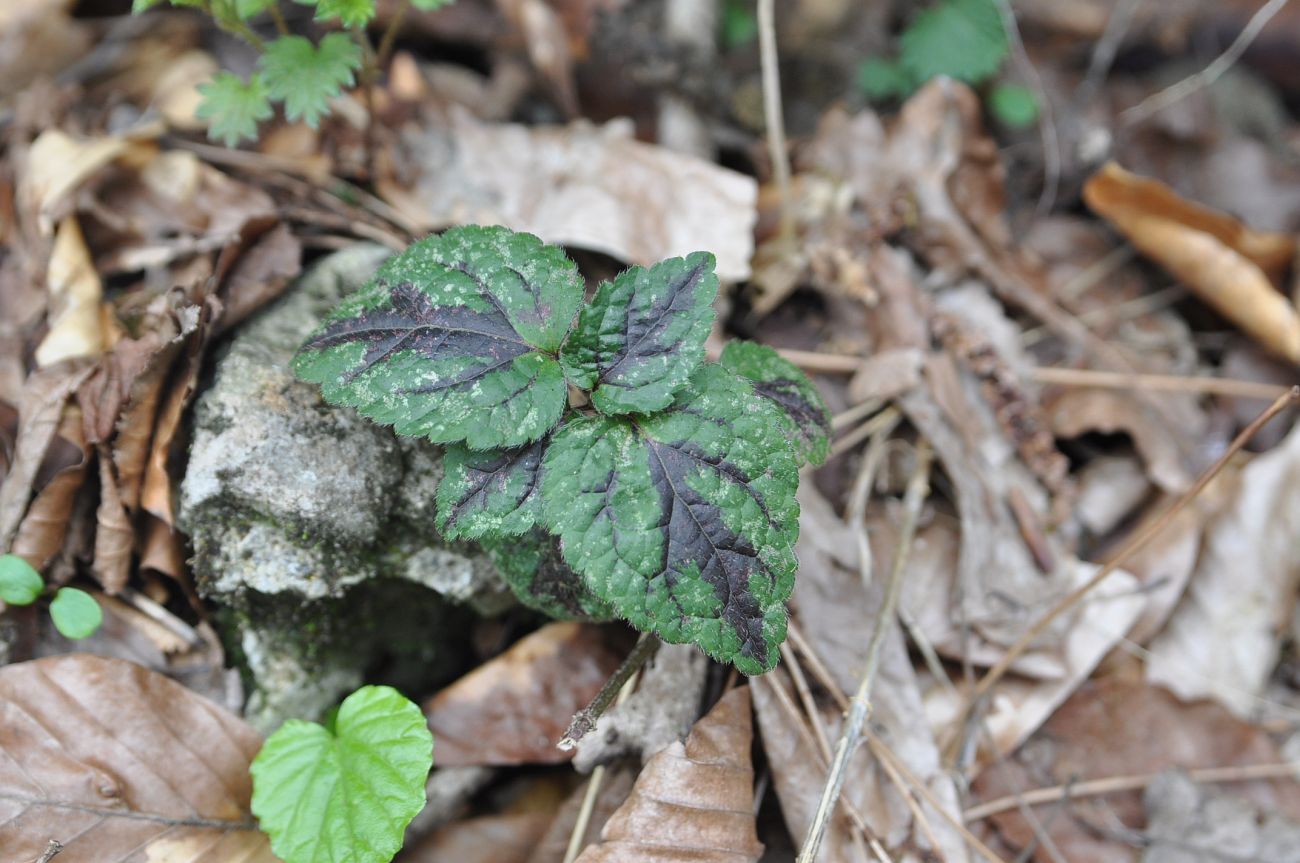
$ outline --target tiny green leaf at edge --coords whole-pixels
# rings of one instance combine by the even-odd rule
[[[62,587],[57,592],[49,608],[51,618],[57,630],[66,637],[73,640],[84,639],[94,634],[102,624],[103,614],[98,602],[89,594],[77,588]]]
[[[9,605],[23,606],[32,604],[44,590],[44,582],[39,572],[22,557],[12,554],[0,555],[0,599]]]

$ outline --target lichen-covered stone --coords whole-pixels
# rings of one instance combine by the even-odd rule
[[[247,718],[266,731],[288,717],[316,719],[378,667],[396,685],[423,686],[452,671],[460,650],[437,649],[464,632],[468,609],[491,614],[510,603],[508,591],[490,561],[473,545],[446,543],[434,529],[434,492],[441,473],[441,451],[425,442],[402,438],[347,409],[324,405],[315,386],[294,379],[289,363],[300,345],[339,299],[365,282],[388,252],[377,246],[357,246],[328,257],[312,269],[280,302],[242,329],[218,363],[214,384],[198,399],[189,465],[181,489],[180,525],[191,537],[199,593],[223,607],[230,649],[240,658],[251,684]]]

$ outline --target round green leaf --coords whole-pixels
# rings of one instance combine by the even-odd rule
[[[346,860],[350,863],[387,863],[401,848],[405,828],[425,804],[425,782],[432,763],[432,736],[418,707],[389,686],[364,686],[343,701],[330,730],[315,723],[289,720],[268,739],[251,766],[254,788],[250,808],[271,840],[273,851],[287,863],[329,863]]]
[[[98,603],[90,594],[76,588],[64,587],[59,589],[48,611],[57,630],[67,638],[76,640],[86,638],[94,634],[100,626],[103,618],[102,611]]]
[[[1037,99],[1033,91],[1021,85],[1003,83],[999,83],[989,92],[988,103],[989,110],[999,122],[1013,129],[1027,128],[1036,122],[1039,110]]]
[[[0,600],[11,605],[28,605],[35,601],[44,588],[44,583],[39,573],[23,558],[12,554],[5,554],[0,559]]]

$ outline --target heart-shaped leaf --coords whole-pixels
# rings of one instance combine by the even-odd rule
[[[568,423],[555,434],[544,460],[542,486],[544,516],[549,528],[560,536],[563,558],[585,578],[591,589],[639,629],[654,631],[667,642],[695,642],[709,654],[751,675],[773,668],[786,628],[785,602],[792,588],[796,565],[793,548],[798,533],[797,464],[787,440],[772,431],[784,421],[772,403],[755,395],[750,384],[714,364],[703,364],[665,412],[637,418],[586,417]]]
[[[270,835],[273,851],[287,863],[328,863],[345,860],[355,863],[386,863],[401,849],[405,828],[425,804],[425,782],[432,763],[432,737],[420,708],[388,686],[364,686],[343,701],[329,729],[315,723],[289,720],[267,740],[251,767],[254,784],[251,807],[263,830]]]
[[[102,624],[103,616],[102,610],[93,596],[79,589],[68,587],[61,587],[50,604],[49,612],[56,629],[67,638],[77,640],[86,638],[94,634]]]
[[[392,426],[401,434],[426,437],[436,443],[464,442],[472,449],[511,447],[539,439],[558,422],[567,400],[566,383],[555,356],[583,299],[583,283],[573,262],[557,247],[542,244],[536,237],[497,227],[468,226],[424,239],[388,261],[370,283],[338,306],[302,348],[294,363],[295,372],[305,380],[320,384],[327,402],[356,407],[364,416]]]
[[[605,414],[646,413],[665,408],[704,358],[704,345],[714,317],[713,303],[718,289],[714,256],[703,251],[685,257],[670,259],[647,268],[635,267],[600,285],[591,303],[583,309],[578,325],[560,355],[567,375],[574,384],[592,391],[591,404]]]
[[[524,533],[536,524],[540,515],[540,470],[545,440],[509,450],[474,451],[461,446],[452,446],[445,451],[443,463],[445,473],[436,493],[438,527],[446,537],[454,539],[476,539],[486,535],[513,536]]]
[[[831,415],[819,391],[797,366],[783,358],[772,348],[752,342],[733,341],[722,351],[721,363],[725,368],[751,381],[757,394],[773,402],[780,410],[784,419],[782,430],[802,459],[815,465],[825,461],[830,449]]]

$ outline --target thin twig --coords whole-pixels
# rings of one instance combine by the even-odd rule
[[[1180,512],[1190,504],[1260,429],[1283,409],[1300,399],[1300,387],[1295,387],[1277,399],[1233,440],[1220,458],[1197,478],[1196,482],[1167,509],[1127,540],[1124,544],[1088,581],[1065,596],[1021,635],[975,686],[966,713],[968,717],[1012,665],[1053,622],[1116,571],[1133,555],[1167,527]]]
[[[401,3],[391,17],[381,37],[376,54],[378,68],[382,71],[394,47],[397,35],[403,23],[410,5],[409,1]]]
[[[865,523],[867,505],[877,472],[887,450],[886,445],[890,436],[901,420],[901,414],[896,412],[887,422],[880,424],[872,434],[851,490],[845,518],[846,525],[854,532],[857,546],[860,578],[865,588],[869,589],[873,574],[873,558]]]
[[[598,765],[592,771],[563,859],[563,863],[573,863],[583,848],[582,841],[587,831],[606,772],[606,765]],[[615,703],[617,705],[625,703],[635,689],[638,675],[635,670],[621,688]]]
[[[1119,48],[1130,27],[1136,12],[1144,0],[1120,0],[1108,17],[1103,34],[1092,50],[1088,68],[1082,81],[1075,90],[1071,100],[1075,113],[1080,113],[1090,106],[1097,91],[1109,72]]]
[[[1236,63],[1271,19],[1285,7],[1290,0],[1268,0],[1251,18],[1238,36],[1224,52],[1200,71],[1146,98],[1120,113],[1119,120],[1125,126],[1133,125],[1178,102],[1200,89],[1213,84]]]
[[[1031,790],[982,803],[963,812],[963,818],[966,823],[978,821],[1019,807],[1022,803],[1033,806],[1084,797],[1101,796],[1125,791],[1142,790],[1163,774],[1161,772],[1108,777]],[[1283,762],[1233,767],[1195,768],[1182,771],[1191,781],[1199,783],[1219,783],[1271,779],[1294,779],[1300,776],[1300,762]]]
[[[1096,387],[1132,390],[1139,389],[1263,399],[1275,399],[1285,395],[1290,391],[1289,387],[1261,382],[1221,378],[1146,374],[1130,374],[1084,369],[1037,367],[1030,374],[1033,379],[1041,383],[1080,387]]]
[[[757,7],[764,111],[770,160],[780,199],[780,227],[782,240],[794,243],[795,230],[790,191],[790,170],[786,148],[774,15],[774,0],[758,0]]]
[[[45,850],[37,860],[36,863],[47,863],[64,850],[64,846],[56,840],[51,839]]]
[[[832,431],[837,431],[860,422],[878,411],[885,406],[883,400],[873,398],[857,404],[840,413],[833,416],[831,422]]]
[[[583,737],[594,729],[599,718],[611,704],[629,679],[655,654],[662,642],[651,633],[643,633],[628,656],[587,706],[575,714],[564,736],[557,744],[557,748],[566,751],[572,750]]]
[[[1061,168],[1060,137],[1055,118],[1055,112],[1048,93],[1036,68],[1028,57],[1010,0],[996,0],[1005,33],[1012,48],[1013,55],[1023,77],[1028,81],[1040,108],[1038,126],[1044,161],[1044,183],[1036,207],[1037,215],[1042,216],[1050,212],[1055,203],[1060,184]]]
[[[895,407],[887,407],[868,419],[832,444],[830,457],[834,458],[853,448],[862,441],[876,433],[878,429],[896,423],[901,414]]]
[[[928,494],[932,451],[927,441],[922,440],[917,447],[916,464],[904,496],[904,511],[889,579],[865,658],[865,666],[859,689],[852,700],[850,710],[836,750],[834,761],[817,810],[798,858],[799,863],[811,863],[816,860],[827,823],[842,789],[850,755],[860,741],[863,727],[870,711],[871,691],[881,659],[885,637],[891,628],[902,584],[902,577],[922,505]]]

